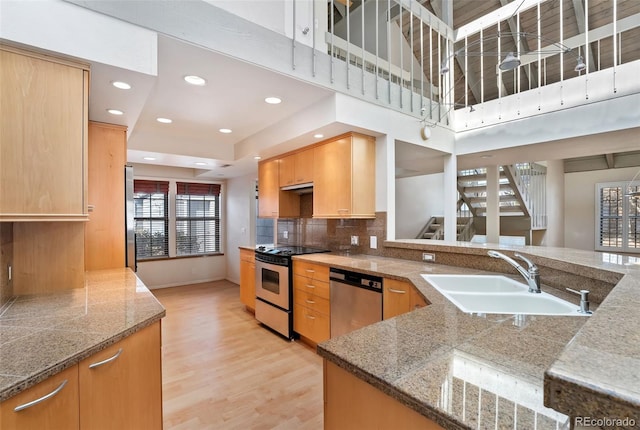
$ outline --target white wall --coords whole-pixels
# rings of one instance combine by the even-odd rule
[[[152,289],[199,283],[225,279],[226,275],[227,247],[225,237],[226,220],[224,216],[221,225],[222,236],[221,245],[223,255],[173,258],[153,261],[139,261],[137,274],[147,287]],[[191,169],[140,164],[134,164],[134,179],[147,179],[170,180],[170,187],[175,187],[175,180],[188,180],[196,182],[211,182],[201,180],[195,175],[196,169]],[[228,192],[227,185],[223,184],[222,188],[221,213],[225,214],[226,203]],[[175,257],[175,238],[170,235],[169,250],[170,256]],[[170,196],[169,209],[171,215],[175,210],[174,195]],[[175,230],[175,224],[170,220],[170,230]]]
[[[256,174],[251,174],[246,176],[230,179],[227,183],[227,208],[226,212],[227,226],[226,231],[227,235],[226,248],[226,279],[239,284],[240,276],[239,253],[238,246],[255,246],[255,203],[255,188]]]
[[[595,214],[596,208],[595,189],[596,183],[622,181],[630,181],[638,170],[638,167],[614,169],[565,174],[565,219],[564,223],[565,235],[564,247],[573,248],[593,251],[595,246]]]
[[[414,238],[424,226],[427,220],[433,216],[443,216],[444,212],[444,174],[439,173],[435,174],[396,179],[396,238],[401,239]]]

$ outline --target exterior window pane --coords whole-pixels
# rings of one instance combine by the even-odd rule
[[[196,255],[216,253],[220,252],[220,187],[218,186],[203,190],[203,184],[193,184],[179,183],[176,198],[176,255]]]

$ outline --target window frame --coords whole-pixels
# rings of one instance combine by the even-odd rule
[[[631,198],[624,195],[627,191],[629,186],[629,181],[617,181],[613,182],[597,183],[595,191],[595,251],[601,251],[631,253],[640,253],[640,245],[635,248],[629,246],[630,226],[630,219],[636,218],[636,223],[640,222],[640,215],[636,216],[629,215],[629,209],[631,202]],[[603,201],[601,197],[602,190],[608,188],[617,188],[618,192],[621,196],[621,215],[605,217],[611,219],[620,219],[621,223],[621,246],[605,246],[601,244],[602,230],[602,221],[606,218],[602,216]]]
[[[140,217],[136,215],[134,210],[134,229],[136,232],[136,257],[137,261],[149,261],[170,258],[169,247],[169,225],[170,221],[169,206],[170,185],[169,181],[157,181],[142,179],[134,179],[134,188],[133,199],[135,208],[135,201],[141,197],[135,197],[140,194],[148,195],[150,210],[149,216]],[[145,255],[141,256],[139,253],[137,227],[138,221],[148,221],[152,227],[154,222],[164,221],[164,234],[163,255]],[[161,184],[166,184],[166,191],[149,192],[135,191],[135,185],[136,181],[152,182],[156,182],[159,188]],[[151,210],[154,199],[153,195],[162,195],[164,202],[163,207],[164,217],[154,217]],[[151,234],[153,234],[153,229],[151,229]]]
[[[176,181],[174,200],[173,234],[175,235],[175,258],[183,258],[204,256],[221,255],[222,251],[222,184],[179,181]],[[208,237],[213,236],[214,251],[209,251],[205,250],[201,252],[189,253],[180,253],[179,249],[178,234],[178,226],[180,222],[185,222],[189,223],[191,221],[203,222],[212,221],[216,224],[214,230]],[[186,201],[189,212],[190,210],[190,201],[213,201],[215,206],[214,215],[204,216],[194,216],[190,214],[187,216],[179,216],[178,211],[178,201]],[[203,187],[208,187],[212,190],[209,194],[197,193],[188,193],[189,186]],[[181,193],[180,191],[180,184],[186,185],[187,193]],[[187,199],[179,198],[183,196],[189,197]],[[207,200],[208,197],[212,199]]]

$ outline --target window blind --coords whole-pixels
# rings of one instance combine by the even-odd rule
[[[178,182],[176,189],[176,255],[201,255],[220,252],[220,204],[221,184],[210,184]]]
[[[168,203],[169,181],[134,180],[134,212],[136,243],[136,257],[140,260],[163,257],[168,257]]]
[[[636,186],[629,187],[627,182],[611,183],[597,184],[597,215],[596,250],[613,250],[625,252],[640,252],[640,199],[631,198],[625,193],[635,191],[640,187]]]

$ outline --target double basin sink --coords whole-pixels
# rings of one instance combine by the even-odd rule
[[[585,316],[578,306],[547,293],[528,293],[528,286],[504,276],[494,275],[436,275],[422,274],[422,277],[462,311],[468,313],[493,314],[519,314],[565,316]]]

